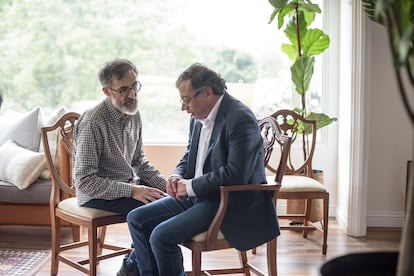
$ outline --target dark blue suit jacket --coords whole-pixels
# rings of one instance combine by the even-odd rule
[[[258,184],[266,183],[264,160],[263,144],[256,118],[249,108],[225,92],[217,114],[203,170],[203,175],[192,180],[192,186],[198,200],[208,200],[217,207],[219,203],[219,187],[223,185]],[[247,250],[270,240],[280,234],[279,227],[274,206],[270,192],[239,192],[231,195],[227,212],[221,229],[227,240],[236,248],[240,250]],[[190,130],[189,141],[186,152],[173,172],[181,175],[186,179],[192,179],[195,173],[195,167],[201,123],[193,118],[190,122]]]

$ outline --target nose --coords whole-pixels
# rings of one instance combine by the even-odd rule
[[[181,110],[184,111],[188,109],[188,105],[182,103],[181,106]]]
[[[137,97],[137,92],[132,89],[131,88],[128,92],[127,97],[131,99],[136,99]]]

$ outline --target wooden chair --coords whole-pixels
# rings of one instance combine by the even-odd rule
[[[72,177],[71,179],[72,166],[73,132],[76,121],[79,117],[79,114],[72,112],[64,114],[53,126],[42,128],[42,136],[45,155],[52,180],[52,188],[50,200],[50,205],[52,236],[52,252],[51,275],[57,275],[58,271],[58,262],[60,261],[85,273],[91,275],[96,275],[99,261],[113,257],[126,254],[130,252],[130,248],[125,248],[104,243],[107,224],[108,225],[125,222],[127,217],[119,214],[86,207],[79,207],[76,201],[75,193],[75,189],[72,185]],[[61,225],[69,222],[77,232],[74,236],[74,242],[67,244],[61,244]],[[76,260],[63,254],[64,251],[73,249],[84,246],[88,246],[89,254],[88,258],[80,260]],[[56,136],[56,132],[58,136],[58,162],[52,158],[49,140]],[[88,235],[87,240],[81,241],[81,231],[82,227],[86,227]],[[109,251],[109,253],[103,252],[104,249]],[[85,267],[89,263],[89,268]]]
[[[313,178],[312,160],[315,150],[317,129],[315,120],[309,120],[295,112],[290,110],[280,110],[271,115],[276,121],[283,134],[291,137],[291,148],[286,168],[282,186],[278,194],[278,199],[286,199],[288,203],[291,199],[298,205],[298,200],[302,201],[303,208],[296,208],[296,213],[292,213],[291,209],[285,214],[278,214],[278,219],[287,219],[293,221],[300,221],[300,224],[291,223],[288,225],[281,223],[281,230],[288,230],[303,231],[303,238],[307,238],[308,232],[316,230],[320,231],[323,235],[322,250],[322,254],[326,255],[327,249],[328,219],[329,195],[324,185]],[[321,221],[315,221],[311,217],[312,208],[315,204],[318,199],[322,204]],[[309,140],[304,140],[302,134],[304,129],[311,130],[311,132],[308,136]],[[268,161],[267,168],[272,172],[277,172],[276,168]],[[299,150],[299,154],[293,154],[294,149]],[[305,146],[305,152],[300,153]]]
[[[268,275],[273,276],[277,275],[277,263],[276,252],[277,242],[276,238],[267,242],[267,259],[268,273],[264,273],[248,262],[246,251],[238,251],[241,264],[239,268],[219,269],[213,269],[202,272],[201,261],[202,252],[233,248],[227,241],[220,230],[223,219],[225,215],[229,197],[229,193],[241,191],[251,191],[255,190],[270,191],[274,192],[274,199],[278,199],[276,195],[280,187],[283,175],[284,168],[286,165],[290,144],[290,138],[281,134],[277,129],[273,118],[266,118],[259,121],[259,125],[264,139],[265,159],[270,157],[270,154],[277,140],[283,147],[283,152],[280,159],[278,172],[275,178],[270,180],[270,184],[264,184],[260,185],[254,184],[242,185],[224,186],[220,187],[220,206],[208,230],[195,236],[189,241],[181,244],[192,251],[192,272],[186,272],[194,276],[199,276],[204,274],[208,275],[242,273],[249,276],[251,271],[258,275]]]

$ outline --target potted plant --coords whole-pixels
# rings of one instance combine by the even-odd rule
[[[310,28],[317,15],[321,13],[319,5],[315,4],[308,0],[269,0],[270,4],[275,8],[271,15],[269,24],[277,17],[278,29],[284,28],[284,32],[290,43],[291,44],[282,44],[282,51],[289,57],[292,62],[290,69],[292,82],[295,88],[295,91],[299,94],[301,106],[293,110],[306,118],[316,120],[317,125],[317,129],[324,127],[337,120],[323,113],[319,113],[309,110],[307,104],[311,81],[313,76],[315,61],[315,56],[322,54],[329,46],[330,42],[330,37],[321,30],[317,28]],[[311,216],[313,222],[322,219],[321,210],[321,202],[315,202],[312,207]],[[305,160],[308,155],[309,151],[308,134],[305,130],[302,134],[302,152]],[[304,208],[304,202],[287,202],[288,213],[295,213]],[[319,170],[313,170],[314,178],[323,183],[323,173]]]
[[[269,0],[270,4],[275,8],[271,15],[269,24],[277,17],[278,25],[279,30],[284,26],[284,31],[291,44],[282,44],[282,51],[289,57],[292,62],[290,69],[292,81],[295,87],[295,91],[299,94],[300,98],[301,106],[295,108],[295,111],[307,118],[317,120],[317,129],[328,125],[337,120],[336,118],[331,118],[325,114],[310,111],[307,107],[307,94],[309,90],[314,70],[315,56],[321,54],[329,47],[330,39],[328,35],[318,28],[309,28],[315,19],[317,13],[321,13],[319,6],[308,0]],[[303,133],[304,138],[303,142],[304,148],[303,152],[306,157],[307,153],[305,149],[306,141],[306,133]]]

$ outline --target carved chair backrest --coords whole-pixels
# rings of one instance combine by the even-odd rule
[[[312,161],[316,144],[316,135],[317,131],[316,120],[310,120],[291,110],[281,109],[271,115],[277,123],[282,134],[291,137],[291,147],[287,165],[285,170],[285,174],[290,175],[304,175],[312,178]]]
[[[264,157],[265,165],[271,172],[275,173],[275,183],[282,183],[282,178],[285,173],[286,169],[288,156],[290,151],[291,138],[288,136],[283,134],[280,129],[276,121],[273,117],[266,117],[258,121],[259,127],[263,141],[264,151]],[[276,145],[280,147],[280,155],[278,165],[274,167],[269,163],[271,156]]]
[[[68,112],[60,117],[54,125],[42,128],[42,138],[47,164],[51,174],[52,184],[51,202],[55,205],[63,198],[70,196],[75,196],[75,189],[72,185],[72,162],[73,140],[73,134],[76,122],[80,115],[74,112]],[[52,157],[50,144],[53,142],[49,140],[54,138],[57,134],[57,161]]]

